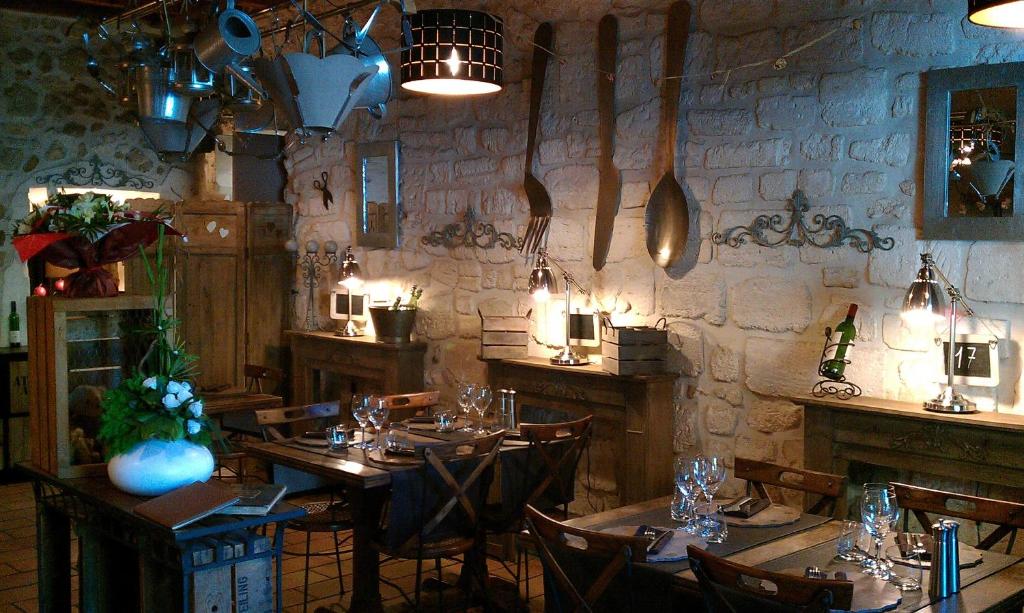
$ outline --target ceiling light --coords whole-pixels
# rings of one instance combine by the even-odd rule
[[[1024,0],[968,0],[968,17],[971,22],[983,26],[1006,28],[1024,28]]]
[[[459,96],[484,94],[500,91],[503,83],[503,23],[501,19],[483,12],[457,9],[421,10],[409,16],[413,44],[402,51],[401,64],[402,87],[407,90],[427,94]]]

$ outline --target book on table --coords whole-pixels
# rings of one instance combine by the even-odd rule
[[[230,486],[238,499],[237,503],[220,510],[220,514],[241,515],[266,515],[271,509],[286,493],[287,488],[285,484],[263,483],[235,483]]]
[[[235,504],[240,499],[232,486],[214,479],[205,482],[197,482],[177,489],[137,505],[133,509],[136,514],[173,530],[177,530]]]

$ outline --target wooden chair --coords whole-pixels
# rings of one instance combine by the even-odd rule
[[[706,613],[735,613],[749,611],[764,613],[786,612],[827,613],[832,610],[850,610],[854,587],[852,581],[843,580],[813,579],[773,572],[738,564],[711,554],[702,549],[689,545],[687,549],[690,566],[697,578]]]
[[[261,393],[275,393],[280,387],[286,378],[286,374],[284,370],[276,368],[252,364],[245,364],[243,368],[247,391]],[[265,382],[272,382],[273,384],[269,391],[265,391],[263,386]]]
[[[441,578],[441,559],[467,554],[484,546],[480,528],[481,517],[504,431],[467,441],[419,447],[416,452],[422,459],[416,478],[420,492],[411,494],[419,500],[403,500],[413,505],[395,504],[396,488],[392,487],[392,500],[374,544],[380,552],[390,557],[416,561],[415,598],[409,603],[420,609],[423,560],[434,559],[439,582]],[[487,589],[486,572],[486,562],[479,566],[466,559],[465,565],[486,597]],[[401,520],[405,529],[395,535],[389,534]],[[438,606],[444,611],[442,599]]]
[[[749,496],[751,488],[756,491],[757,495],[770,501],[771,498],[765,486],[769,485],[821,496],[819,500],[807,509],[807,513],[819,515],[826,511],[830,517],[835,511],[838,499],[845,494],[847,478],[845,476],[788,467],[739,457],[735,457],[734,473],[736,478],[747,480]]]
[[[340,545],[351,539],[351,535],[339,540],[338,532],[353,529],[352,517],[346,501],[336,499],[333,490],[329,500],[306,503],[301,505],[307,516],[288,522],[286,528],[306,533],[305,551],[301,553],[284,551],[289,555],[300,555],[305,558],[303,592],[303,611],[307,611],[310,559],[314,557],[334,555],[336,563],[340,593],[345,593],[341,564],[342,550]],[[302,426],[303,431],[314,423],[321,431],[337,420],[340,410],[338,401],[302,406],[255,410],[256,421],[267,441],[280,441],[303,432],[292,432]],[[333,552],[311,553],[311,543],[312,533],[332,533],[335,547]]]
[[[646,561],[648,538],[597,532],[568,526],[542,513],[531,505],[525,508],[525,524],[537,548],[546,576],[545,602],[546,610],[557,613],[655,611],[671,610],[671,591],[654,572],[644,573],[634,564]]]
[[[395,422],[410,418],[438,404],[440,396],[440,391],[423,392],[404,394],[398,394],[379,396],[384,402],[389,411],[389,421]]]
[[[977,522],[997,525],[996,529],[983,539],[979,536],[978,549],[989,550],[1005,537],[1009,536],[1006,550],[1008,554],[1012,551],[1018,529],[1024,528],[1024,504],[972,496],[935,490],[899,483],[891,483],[895,490],[899,507],[912,512],[926,531],[931,532],[933,521],[927,513],[964,519]]]

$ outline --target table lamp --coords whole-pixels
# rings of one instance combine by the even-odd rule
[[[553,260],[552,261],[562,274],[565,284],[566,301],[565,310],[565,344],[558,354],[550,359],[551,364],[570,366],[584,365],[589,364],[589,359],[573,350],[570,344],[571,316],[570,302],[573,286],[580,292],[590,296],[590,292],[583,288],[564,267]],[[538,253],[534,267],[530,274],[528,286],[529,292],[538,302],[544,302],[548,300],[553,292],[557,292],[557,284],[552,271],[548,263],[549,257],[546,251],[542,249]]]
[[[362,336],[362,332],[359,331],[352,319],[352,292],[362,284],[361,269],[352,252],[351,246],[347,246],[344,258],[340,266],[339,279],[338,284],[343,286],[347,289],[348,312],[348,318],[345,327],[337,332],[337,336],[350,337]]]
[[[956,350],[956,317],[958,303],[968,316],[975,316],[974,312],[965,301],[959,289],[952,285],[937,266],[929,253],[921,254],[922,266],[907,292],[902,305],[901,314],[905,320],[920,323],[933,323],[942,319],[945,314],[945,305],[942,296],[942,285],[950,298],[949,319],[949,349],[946,356],[947,382],[942,392],[935,398],[923,403],[924,408],[929,411],[944,413],[973,413],[978,411],[976,405],[954,389],[954,362]]]

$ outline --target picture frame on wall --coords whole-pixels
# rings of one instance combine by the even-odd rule
[[[363,247],[393,249],[400,245],[400,230],[401,208],[399,167],[400,153],[400,142],[392,141],[362,143],[356,144],[356,176],[359,181],[356,234],[356,245]]]

